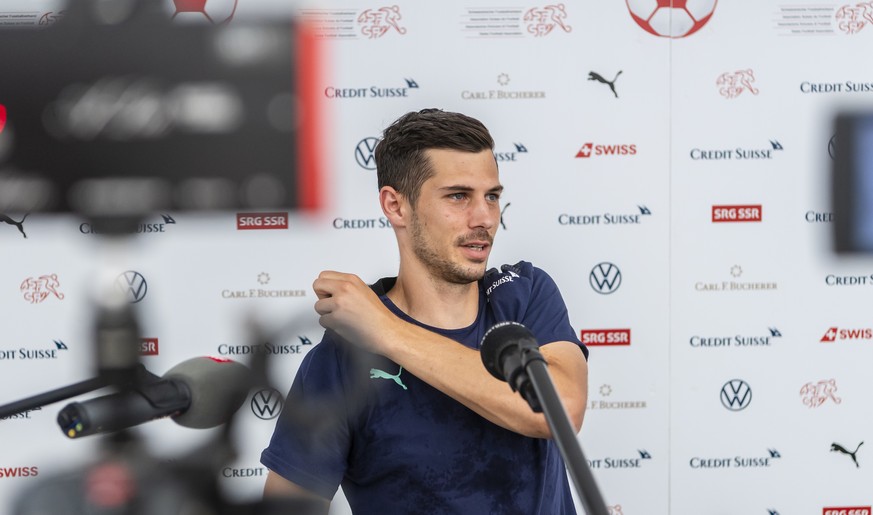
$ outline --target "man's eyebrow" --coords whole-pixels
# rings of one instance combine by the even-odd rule
[[[475,189],[471,186],[460,184],[450,185],[441,187],[438,189],[445,191],[472,191]],[[504,189],[504,185],[498,185],[488,189],[489,193],[501,193]]]

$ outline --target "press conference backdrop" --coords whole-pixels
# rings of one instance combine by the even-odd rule
[[[373,148],[382,128],[407,111],[435,106],[476,116],[492,129],[505,194],[492,265],[528,259],[555,277],[569,309],[571,322],[591,349],[588,411],[579,438],[612,514],[780,514],[869,513],[873,500],[873,379],[868,369],[873,360],[873,259],[836,257],[831,250],[832,212],[829,197],[835,111],[873,106],[873,75],[868,64],[873,42],[873,4],[868,2],[676,1],[686,9],[657,9],[657,0],[558,3],[473,1],[319,2],[295,5],[265,0],[207,0],[205,13],[167,11],[175,22],[235,23],[247,16],[291,14],[319,21],[329,60],[320,88],[327,115],[324,152],[329,170],[329,206],[320,214],[231,212],[210,218],[172,211],[151,217],[119,257],[80,218],[14,214],[0,228],[0,321],[0,404],[92,377],[92,295],[108,254],[143,318],[142,361],[155,375],[192,356],[215,355],[247,362],[255,343],[265,343],[275,391],[254,391],[237,414],[239,458],[220,471],[220,486],[234,498],[254,499],[261,491],[266,471],[258,462],[298,365],[320,337],[311,283],[322,268],[354,272],[369,281],[396,272],[395,236],[378,208]],[[0,513],[7,513],[17,493],[67,470],[83,470],[101,448],[100,436],[69,441],[54,422],[63,402],[0,421]],[[156,456],[169,461],[210,435],[161,419],[138,429]],[[48,26],[63,16],[63,3],[44,0],[4,0],[0,5],[0,26]],[[252,342],[244,326],[249,316],[287,331],[272,342]],[[349,512],[340,493],[333,511]]]

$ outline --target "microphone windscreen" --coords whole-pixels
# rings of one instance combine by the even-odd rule
[[[522,324],[511,321],[496,323],[483,336],[480,346],[481,358],[486,369],[496,378],[503,381],[507,380],[503,370],[504,354],[519,349],[521,344],[529,345],[531,341],[536,347],[536,341],[532,333]]]
[[[244,401],[248,394],[251,383],[251,375],[248,367],[232,360],[208,357],[197,357],[181,362],[161,377],[165,379],[173,379],[184,383],[190,391],[191,403],[187,410],[172,418],[175,422],[185,427],[203,429],[217,426],[228,421]]]

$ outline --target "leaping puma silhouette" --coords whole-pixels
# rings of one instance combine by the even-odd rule
[[[623,70],[619,70],[612,82],[607,80],[599,74],[593,71],[589,72],[588,80],[594,80],[608,85],[614,94],[617,99],[618,95],[615,88],[615,83],[622,71]]]
[[[861,446],[864,442],[863,441],[859,443],[854,452],[849,451],[839,444],[835,443],[832,443],[831,448],[831,452],[840,452],[844,454],[849,455],[853,461],[856,465],[856,468],[859,468],[859,464],[856,458],[856,454]]]
[[[16,222],[11,218],[4,214],[0,213],[0,221],[4,222],[10,225],[16,226],[25,238],[27,238],[26,234],[23,228],[23,223],[27,216],[27,214],[25,214],[21,221]]]
[[[370,378],[373,379],[377,378],[388,379],[392,380],[400,386],[405,390],[408,388],[402,382],[400,378],[403,369],[401,365],[398,373],[395,375],[389,374],[383,370],[372,368],[370,370]]]

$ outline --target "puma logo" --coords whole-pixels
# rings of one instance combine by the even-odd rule
[[[374,379],[379,378],[384,379],[388,379],[392,380],[400,386],[405,390],[408,388],[403,383],[400,378],[403,369],[401,365],[398,373],[395,375],[390,374],[382,370],[373,368],[370,369],[370,379]]]
[[[611,90],[614,94],[617,99],[618,95],[615,88],[615,83],[622,71],[620,70],[612,81],[609,81],[599,74],[593,71],[589,72],[588,80],[595,80],[601,83],[608,85]]]
[[[859,443],[854,452],[849,451],[839,444],[835,443],[832,443],[830,451],[833,452],[839,452],[847,455],[851,457],[852,461],[856,464],[856,468],[859,468],[859,464],[857,460],[856,455],[860,447],[864,443],[863,441]]]
[[[4,222],[10,225],[16,226],[23,236],[25,238],[27,238],[26,234],[23,228],[23,223],[27,216],[27,214],[24,215],[21,220],[17,222],[8,216],[4,214],[0,213],[0,221]]]

